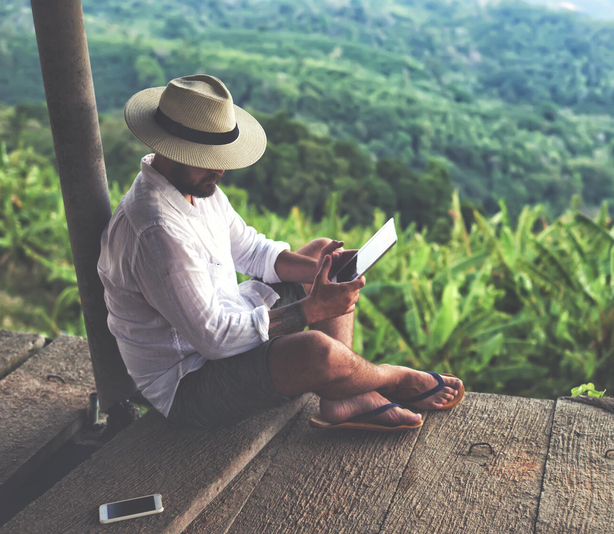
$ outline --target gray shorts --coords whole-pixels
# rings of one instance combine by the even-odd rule
[[[287,403],[293,399],[278,393],[273,386],[268,371],[268,348],[278,338],[273,338],[242,354],[217,360],[207,360],[202,368],[188,374],[181,379],[167,419],[181,424],[211,429],[234,424],[242,420]],[[289,283],[271,284],[280,297],[273,308],[283,306],[306,297],[302,284]]]

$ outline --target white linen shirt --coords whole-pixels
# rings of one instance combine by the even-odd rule
[[[144,396],[166,417],[169,413],[179,382],[183,376],[202,367],[207,359],[224,358],[245,352],[268,340],[269,310],[280,296],[264,283],[253,280],[237,284],[236,271],[274,283],[280,281],[274,267],[276,259],[282,251],[290,248],[288,244],[267,239],[246,224],[234,210],[219,186],[211,197],[195,200],[195,207],[151,165],[153,153],[143,158],[140,172],[131,188],[121,201],[102,236],[98,272],[105,289],[105,301],[109,312],[108,325],[117,342],[128,371]]]

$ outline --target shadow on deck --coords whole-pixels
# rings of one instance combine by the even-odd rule
[[[210,433],[175,426],[153,411],[115,437],[2,527],[0,533],[134,532],[237,533],[474,533],[603,533],[614,532],[610,511],[614,504],[614,450],[614,419],[612,401],[591,400],[596,406],[575,402],[566,397],[553,401],[468,392],[464,401],[450,412],[425,412],[423,427],[410,432],[381,434],[357,431],[317,430],[308,426],[308,418],[317,411],[316,399],[308,395],[290,405],[229,428]],[[25,345],[30,357],[0,382],[2,405],[0,412],[0,509],[5,506],[11,489],[33,476],[62,440],[66,442],[84,421],[88,394],[93,388],[86,343],[77,338],[60,338],[31,357],[32,348]],[[101,503],[161,492],[165,511],[161,514],[108,525],[98,524],[98,507]],[[24,339],[14,335],[10,344],[13,350]],[[48,374],[61,375],[63,380],[47,380]],[[37,410],[22,411],[26,404],[41,408]]]

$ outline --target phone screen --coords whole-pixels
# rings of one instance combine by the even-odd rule
[[[337,282],[347,282],[365,274],[396,242],[397,238],[393,219],[390,219],[356,254],[337,274]]]
[[[154,496],[149,496],[113,503],[107,505],[107,509],[108,519],[114,519],[120,517],[156,510]]]

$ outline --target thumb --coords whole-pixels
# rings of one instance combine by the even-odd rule
[[[337,249],[343,246],[345,242],[341,241],[334,240],[325,247],[324,246],[323,252],[326,254],[330,254],[334,252]]]

